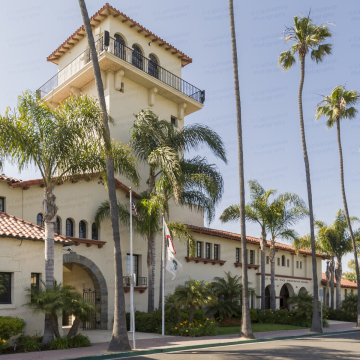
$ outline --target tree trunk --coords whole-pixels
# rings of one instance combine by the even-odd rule
[[[266,243],[266,232],[264,228],[262,229],[261,238],[261,312],[264,313],[265,311],[265,261],[266,253],[265,255]]]
[[[57,210],[56,204],[55,202],[56,198],[52,191],[51,184],[50,187],[45,188],[44,199],[43,204],[44,214],[43,216],[45,224],[45,234],[44,238],[45,242],[45,283],[46,287],[52,287],[54,282],[54,226]],[[42,344],[47,344],[54,338],[53,327],[47,314],[45,316],[44,334]]]
[[[334,294],[335,272],[334,257],[331,258],[330,267],[330,275],[331,273],[330,282],[330,291],[331,297],[330,304],[331,310],[334,310]]]
[[[154,309],[155,303],[154,305],[155,287],[155,236],[152,236],[148,238],[147,260],[148,274],[148,313],[150,313],[154,312],[155,308]]]
[[[72,337],[76,336],[76,335],[78,331],[79,326],[81,322],[81,320],[77,317],[76,317],[72,325],[72,326],[69,331],[67,337],[69,340]]]
[[[356,275],[357,283],[357,297],[358,295],[357,302],[357,327],[360,327],[360,283],[359,268],[358,259],[355,240],[351,224],[348,210],[347,201],[345,190],[344,179],[343,158],[341,140],[340,125],[340,121],[341,120],[337,119],[337,138],[339,151],[340,165],[341,188],[344,207],[345,214],[348,227],[352,243],[354,254],[355,271]]]
[[[189,324],[193,323],[195,310],[195,306],[194,305],[190,305],[189,314],[188,322]]]
[[[338,257],[335,271],[336,285],[336,309],[340,309],[341,305],[341,285],[342,269],[341,258]]]
[[[326,287],[325,300],[325,304],[328,308],[329,306],[329,300],[330,296],[329,289],[330,278],[331,274],[330,275],[329,261],[327,261],[326,274]]]
[[[270,257],[271,271],[271,275],[270,294],[270,308],[272,312],[276,312],[276,303],[275,284],[275,239],[272,239],[270,250]]]
[[[61,337],[59,331],[58,323],[58,319],[57,315],[49,315],[49,321],[51,325],[53,332],[56,338],[60,338]]]
[[[317,269],[316,256],[315,243],[314,220],[312,199],[312,195],[310,174],[310,170],[305,134],[304,121],[303,117],[302,94],[304,82],[305,74],[305,54],[302,55],[300,55],[301,67],[301,74],[298,95],[299,116],[300,120],[301,137],[305,166],[306,174],[306,178],[308,197],[308,202],[310,218],[310,234],[311,238],[312,258],[313,286],[313,291],[314,301],[313,308],[312,325],[310,331],[315,332],[322,333],[322,326],[319,313],[319,303],[318,284]]]
[[[238,66],[235,26],[234,13],[233,0],[229,0],[229,10],[230,26],[232,50],[232,55],[234,75],[235,99],[236,104],[237,124],[238,146],[239,176],[240,204],[240,214],[242,246],[242,276],[243,290],[242,295],[243,299],[242,306],[242,319],[240,336],[248,339],[255,338],[252,331],[249,308],[249,300],[247,266],[246,236],[245,217],[245,197],[244,174],[243,151],[242,132],[241,108],[239,83]]]
[[[125,301],[123,283],[122,261],[120,240],[119,223],[117,208],[117,203],[115,183],[114,166],[113,159],[110,152],[111,142],[109,124],[101,74],[96,51],[95,44],[86,6],[84,0],[79,0],[79,3],[90,50],[96,86],[100,105],[102,112],[102,120],[105,132],[104,136],[106,151],[106,167],[110,207],[110,211],[114,243],[114,259],[115,281],[114,319],[112,338],[107,351],[127,351],[131,350],[127,333],[125,313]]]

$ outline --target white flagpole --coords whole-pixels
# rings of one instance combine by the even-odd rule
[[[165,255],[164,257],[165,249],[165,224],[164,213],[163,216],[163,223],[162,250],[162,285],[161,283],[162,289],[162,336],[166,335],[165,334],[165,311],[164,306],[165,300],[164,302],[165,294],[164,296],[165,284]]]
[[[132,228],[132,192],[131,187],[129,192],[130,194],[130,270],[130,303],[130,331],[132,331],[133,337],[133,349],[136,349],[135,338],[135,325],[134,304],[134,279],[133,258],[133,249]]]

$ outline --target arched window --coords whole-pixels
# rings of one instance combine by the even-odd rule
[[[61,220],[57,215],[56,222],[54,224],[54,232],[58,234],[59,235],[61,235]]]
[[[92,223],[92,240],[98,240],[98,229],[95,223]]]
[[[73,237],[74,235],[74,224],[72,219],[68,218],[67,220],[66,218],[66,236]]]
[[[118,34],[115,34],[114,37],[115,37],[114,46],[114,55],[124,60],[126,60],[125,42],[122,36]]]
[[[139,46],[138,46],[134,44],[132,47],[133,48],[132,59],[132,64],[138,68],[141,69],[143,69],[143,59],[142,52]]]
[[[282,255],[281,262],[282,262],[282,266],[285,266],[285,255]]]
[[[79,222],[79,238],[86,238],[86,222],[82,220],[82,221]]]
[[[150,75],[156,78],[159,78],[159,64],[157,59],[154,54],[150,54],[149,57],[148,71],[149,75]]]
[[[40,212],[37,216],[37,225],[43,227],[44,225],[43,216]]]

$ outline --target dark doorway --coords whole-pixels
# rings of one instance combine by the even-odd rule
[[[91,289],[86,289],[85,287],[83,290],[83,299],[94,306],[96,308],[98,308],[97,304],[98,305],[100,301],[100,296],[96,292]],[[83,324],[83,330],[89,330],[100,329],[100,320],[95,311],[90,313],[90,320],[84,323]]]
[[[288,300],[290,297],[288,287],[285,285],[282,286],[280,293],[280,309],[288,309]]]
[[[270,309],[270,285],[268,285],[265,289],[265,309]]]

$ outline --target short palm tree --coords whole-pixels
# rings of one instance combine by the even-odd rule
[[[310,227],[310,232],[312,247],[312,261],[314,296],[314,305],[311,331],[316,332],[322,332],[322,327],[320,321],[318,305],[318,283],[316,265],[315,242],[314,220],[312,198],[309,160],[307,150],[303,112],[302,95],[305,76],[305,62],[306,56],[310,53],[311,59],[317,63],[322,62],[326,55],[331,54],[332,45],[325,43],[332,35],[326,24],[318,25],[314,24],[309,15],[308,17],[303,17],[299,15],[294,17],[294,26],[286,28],[284,32],[284,39],[286,43],[293,42],[291,49],[281,53],[279,57],[279,65],[286,71],[290,69],[296,62],[296,56],[297,54],[301,65],[300,81],[298,93],[298,99],[300,126],[307,185]]]
[[[297,222],[309,215],[309,211],[304,202],[298,195],[291,193],[285,193],[280,195],[270,204],[267,219],[267,226],[268,230],[271,235],[270,254],[271,275],[270,294],[270,309],[274,312],[276,308],[275,291],[275,240],[279,238],[292,241],[298,237],[296,232],[292,228]]]
[[[261,311],[265,312],[265,253],[267,229],[267,220],[269,209],[269,199],[271,195],[275,194],[276,190],[272,189],[265,191],[263,187],[255,180],[251,180],[248,182],[250,190],[250,196],[251,202],[245,205],[245,212],[246,220],[260,225],[261,229],[261,237],[260,235],[261,247]],[[236,204],[230,206],[224,210],[220,218],[223,223],[231,220],[240,220],[240,206]]]
[[[165,298],[165,307],[166,313],[170,312],[171,313],[175,313],[178,323],[181,323],[182,320],[180,311],[181,307],[181,304],[179,303],[174,295],[175,294],[167,294]]]
[[[351,225],[345,190],[344,177],[343,157],[341,140],[340,127],[342,120],[351,119],[355,118],[357,111],[353,106],[358,102],[360,96],[358,92],[354,90],[346,90],[344,86],[338,85],[340,86],[335,87],[330,95],[324,97],[324,99],[318,106],[316,110],[316,120],[323,116],[327,119],[326,125],[330,130],[336,123],[337,131],[337,137],[340,162],[340,171],[341,189],[345,214],[353,248],[355,269],[357,281],[360,285],[359,271],[359,267],[356,246],[355,237]],[[360,327],[360,289],[358,286],[358,309],[357,326]]]
[[[308,293],[308,291],[305,291],[299,290],[298,294],[294,294],[293,296],[288,299],[288,304],[292,304],[295,309],[296,315],[301,318],[305,320],[309,320],[311,318],[313,306],[314,299],[313,295]]]
[[[204,281],[192,280],[187,280],[184,285],[180,285],[176,287],[174,293],[174,297],[175,301],[183,306],[189,308],[189,318],[188,322],[193,324],[195,309],[213,305],[218,301],[215,296],[211,290],[211,284],[205,283]]]

